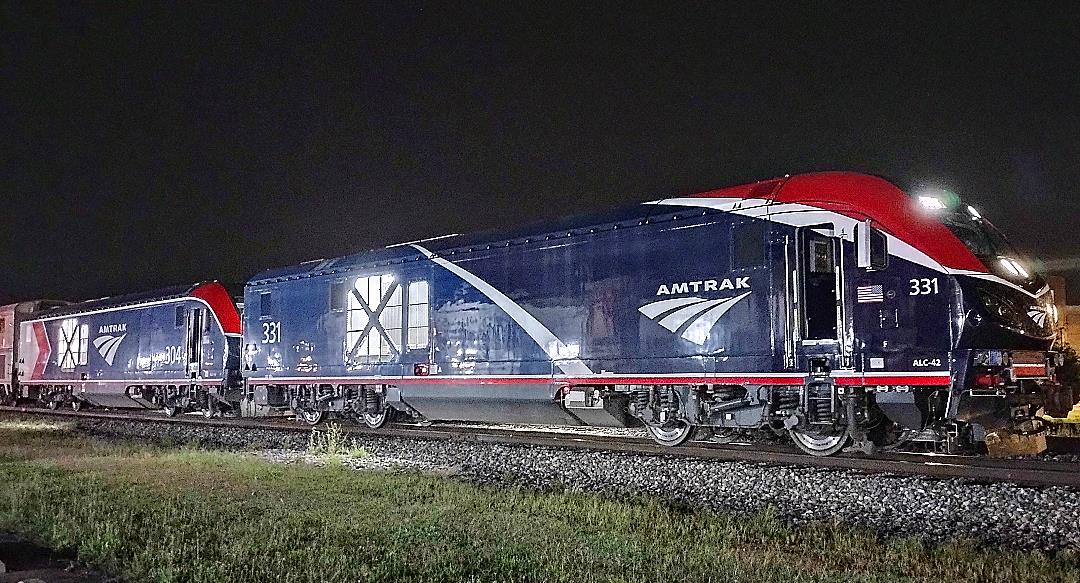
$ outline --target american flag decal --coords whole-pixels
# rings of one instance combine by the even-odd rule
[[[870,285],[868,286],[857,286],[857,303],[876,303],[883,302],[884,298],[883,285]]]

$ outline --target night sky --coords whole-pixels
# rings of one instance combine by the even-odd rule
[[[952,188],[1005,231],[1017,246],[1070,275],[1073,303],[1080,303],[1080,19],[1075,2],[1031,8],[1028,3],[908,4],[853,11],[846,3],[799,8],[793,3],[662,3],[651,9],[618,3],[434,5],[399,2],[359,9],[319,2],[241,7],[239,3],[119,6],[5,2],[0,5],[0,236],[0,301],[38,297],[84,299],[207,279],[240,282],[261,269],[450,232],[467,232],[806,171],[844,169],[883,174],[901,185],[936,184]]]

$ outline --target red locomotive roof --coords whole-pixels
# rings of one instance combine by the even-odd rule
[[[241,318],[233,300],[224,286],[217,282],[209,282],[198,285],[190,290],[189,295],[205,301],[217,318],[221,325],[225,334],[242,334]]]
[[[875,226],[889,233],[930,257],[946,268],[986,273],[987,268],[940,220],[921,211],[917,203],[898,187],[882,178],[853,172],[823,172],[792,176],[714,190],[692,195],[696,197],[739,198],[761,198],[776,204],[801,204],[835,212],[859,220],[870,218]]]

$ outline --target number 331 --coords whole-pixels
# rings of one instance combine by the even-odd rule
[[[280,342],[281,338],[281,323],[276,321],[274,322],[263,322],[263,344],[274,344]]]
[[[910,287],[909,296],[928,295],[939,294],[939,287],[938,278],[914,278],[909,280]]]

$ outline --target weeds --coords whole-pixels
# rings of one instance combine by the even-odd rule
[[[308,451],[311,455],[341,458],[341,457],[364,458],[370,454],[358,442],[355,437],[347,439],[344,431],[339,423],[329,422],[324,429],[312,428],[308,442]]]

